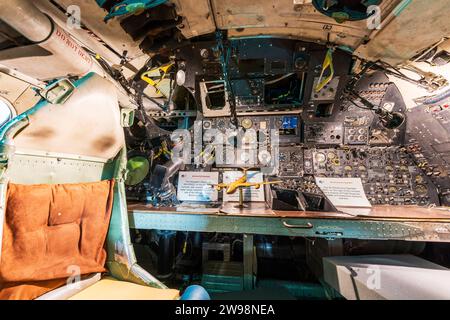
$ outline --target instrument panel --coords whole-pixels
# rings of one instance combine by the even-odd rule
[[[301,143],[302,125],[301,117],[299,115],[291,114],[287,114],[283,115],[267,115],[239,116],[238,119],[238,127],[234,125],[229,117],[223,117],[203,119],[202,124],[203,130],[216,129],[223,133],[235,131],[240,128],[244,130],[253,130],[261,136],[260,141],[270,140],[271,130],[276,131],[279,141],[281,145]]]
[[[438,193],[430,178],[416,164],[413,157],[406,148],[397,146],[389,147],[352,147],[319,149],[315,148],[306,148],[299,146],[289,150],[289,154],[295,154],[297,159],[302,157],[302,167],[295,170],[299,175],[295,176],[295,174],[288,176],[278,188],[293,190],[315,194],[321,194],[320,189],[315,185],[314,177],[351,178],[361,178],[368,200],[374,205],[417,205],[426,206],[439,204]],[[286,166],[281,160],[280,176],[284,177],[283,172],[292,172],[289,162]]]
[[[352,79],[351,71],[354,63],[352,56],[341,50],[333,50],[333,73],[322,87],[323,79],[328,76],[324,70],[324,61],[330,49],[322,45],[285,39],[241,39],[230,41],[226,59],[220,56],[215,42],[200,41],[177,51],[177,58],[186,64],[186,86],[193,94],[198,109],[189,116],[198,122],[202,132],[202,153],[208,151],[208,160],[220,158],[225,159],[228,151],[235,151],[234,162],[189,165],[188,170],[213,170],[221,173],[232,168],[261,168],[267,165],[267,158],[278,157],[278,162],[275,170],[265,172],[265,179],[280,179],[281,183],[270,187],[278,192],[294,191],[300,194],[321,197],[322,193],[315,183],[317,177],[360,178],[369,201],[375,205],[413,205],[426,206],[450,204],[450,131],[450,108],[442,106],[426,111],[420,106],[408,113],[401,92],[382,71],[373,71],[360,77],[352,90],[359,98],[348,98],[348,84]],[[218,141],[218,132],[223,136],[223,155],[219,157],[220,149],[208,150],[208,144]],[[393,114],[401,116],[394,127],[389,122]],[[177,122],[188,128],[186,114]]]

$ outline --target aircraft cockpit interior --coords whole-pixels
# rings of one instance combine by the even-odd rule
[[[271,300],[450,299],[450,34],[448,1],[392,0],[287,0],[270,1],[164,0],[59,0],[43,1],[12,0],[0,2],[0,240],[0,299],[247,299],[253,296]],[[374,274],[381,277],[374,287],[368,280]]]

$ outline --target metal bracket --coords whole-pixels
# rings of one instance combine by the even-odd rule
[[[442,88],[448,85],[449,83],[446,78],[440,75],[430,72],[427,72],[411,64],[408,65],[404,67],[404,68],[411,71],[416,73],[422,77],[419,81],[421,84],[427,88],[429,92],[433,92]]]
[[[61,79],[45,88],[41,93],[45,100],[52,104],[64,104],[72,95],[76,88],[74,84],[70,80],[66,79]]]
[[[121,112],[121,117],[120,115],[121,121],[121,126],[125,128],[130,127],[134,124],[135,112],[135,110],[130,108],[123,108],[119,111]]]

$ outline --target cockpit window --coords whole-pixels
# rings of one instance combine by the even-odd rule
[[[13,114],[10,103],[7,101],[1,98],[0,99],[0,127],[1,127],[5,124],[12,118]]]

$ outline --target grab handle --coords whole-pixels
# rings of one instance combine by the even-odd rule
[[[309,223],[309,222],[305,224],[298,225],[294,225],[290,224],[285,221],[283,221],[283,225],[288,228],[297,229],[312,229],[314,227],[313,224]]]

